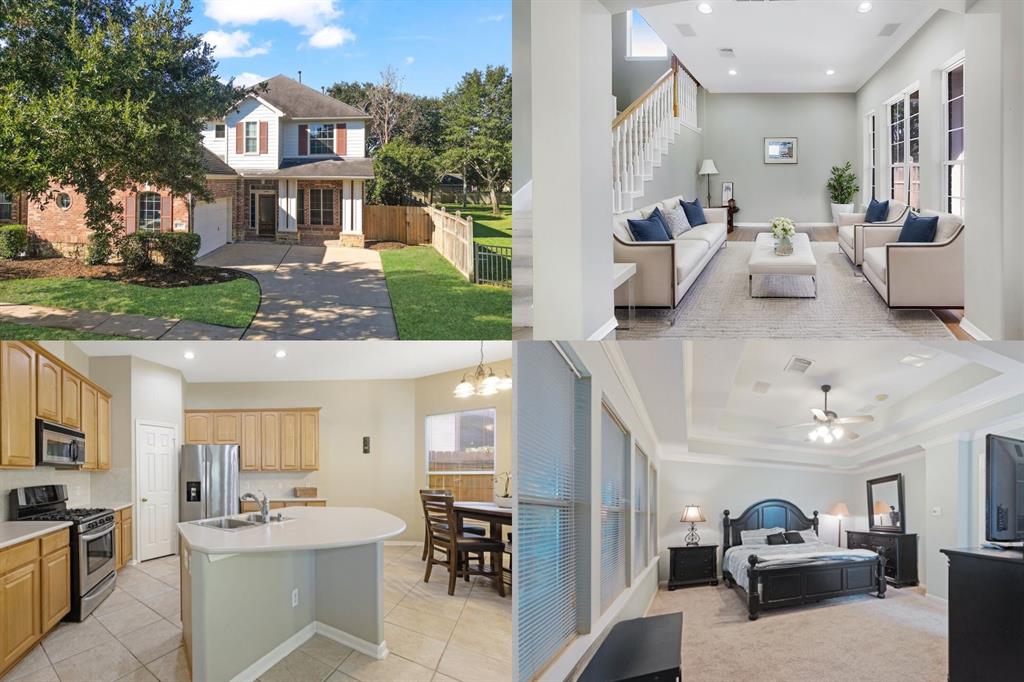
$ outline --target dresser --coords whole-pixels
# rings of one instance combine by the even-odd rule
[[[895,587],[916,586],[918,582],[917,534],[865,531],[847,531],[847,547],[851,549],[865,549],[878,552],[886,559],[885,571],[887,582]]]
[[[1024,664],[1024,614],[1024,555],[1020,551],[974,548],[939,550],[948,557],[949,682],[1020,679]]]
[[[717,560],[717,545],[692,545],[684,546],[670,547],[670,573],[668,581],[668,589],[673,590],[679,587],[691,585],[718,585]]]

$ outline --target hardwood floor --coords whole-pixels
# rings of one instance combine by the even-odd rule
[[[963,316],[963,309],[933,309],[934,313],[947,327],[957,340],[969,341],[974,339],[958,325]],[[837,242],[837,229],[833,227],[813,227],[807,232],[811,241],[820,242]],[[734,229],[728,236],[728,241],[754,241],[758,232],[763,230],[739,227]]]

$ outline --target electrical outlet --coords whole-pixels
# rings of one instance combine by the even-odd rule
[[[933,516],[940,516],[942,515],[942,511],[941,507],[936,506],[931,508],[930,513]]]
[[[299,590],[295,587],[292,591],[291,600],[293,608],[298,606],[299,600]]]

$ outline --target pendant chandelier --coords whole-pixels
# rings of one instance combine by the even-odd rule
[[[512,389],[512,380],[507,371],[501,376],[497,375],[491,367],[484,367],[483,360],[483,340],[480,345],[480,361],[474,371],[464,375],[453,391],[454,396],[458,398],[468,398],[472,396],[490,396],[502,391]]]

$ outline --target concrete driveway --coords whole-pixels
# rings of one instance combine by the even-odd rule
[[[379,254],[371,249],[303,246],[250,242],[242,242],[227,245],[202,258],[199,264],[238,269],[252,274],[258,281],[262,290],[260,308],[243,339],[398,339],[397,330]]]

